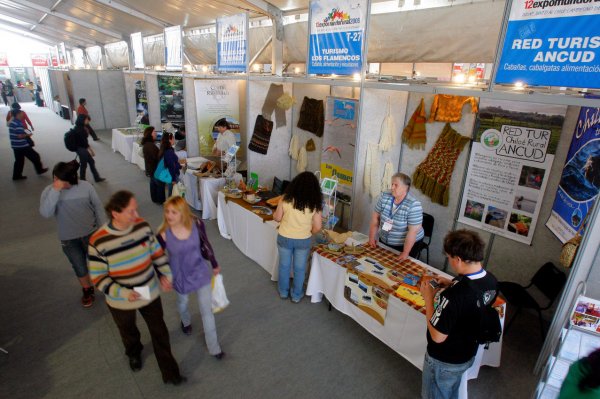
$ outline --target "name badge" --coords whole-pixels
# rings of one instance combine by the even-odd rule
[[[393,220],[389,219],[385,219],[382,226],[382,230],[386,232],[388,232],[392,230],[393,224]]]

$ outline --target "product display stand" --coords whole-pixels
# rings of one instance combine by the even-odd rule
[[[320,179],[320,185],[323,196],[323,209],[322,213],[323,219],[323,229],[333,230],[339,219],[335,214],[335,210],[337,205],[337,193],[336,189],[338,184],[338,180],[336,176],[329,178],[320,178],[320,172],[318,171],[314,173]]]
[[[237,151],[239,150],[239,146],[233,144],[220,158],[220,168],[222,175],[226,180],[226,185],[228,188],[237,171],[237,164],[238,166],[237,157]],[[225,163],[227,166],[224,171],[224,167]]]

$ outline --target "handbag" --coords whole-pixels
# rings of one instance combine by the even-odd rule
[[[164,158],[165,157],[161,158],[158,164],[154,173],[154,178],[162,182],[167,184],[171,184],[172,182],[172,177],[170,172],[166,166],[165,167]]]

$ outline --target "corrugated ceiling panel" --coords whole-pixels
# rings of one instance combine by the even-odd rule
[[[72,34],[94,42],[98,42],[102,44],[118,41],[116,39],[94,30],[89,29],[75,23],[51,16],[49,16],[43,20],[42,25],[46,25],[57,29],[64,30],[68,34]]]

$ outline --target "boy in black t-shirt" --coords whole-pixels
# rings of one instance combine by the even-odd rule
[[[466,230],[457,230],[448,234],[444,240],[444,249],[450,265],[458,275],[454,280],[436,277],[437,283],[444,289],[440,292],[438,305],[434,309],[434,297],[437,290],[430,285],[431,278],[423,277],[421,285],[421,292],[425,300],[427,322],[427,350],[424,361],[422,383],[422,399],[457,398],[463,373],[471,367],[478,348],[476,338],[479,327],[481,311],[477,303],[483,301],[485,306],[490,305],[497,297],[497,281],[492,274],[483,269],[482,263],[485,245],[477,233]],[[474,287],[483,293],[483,297],[467,284],[465,279],[469,279]]]

